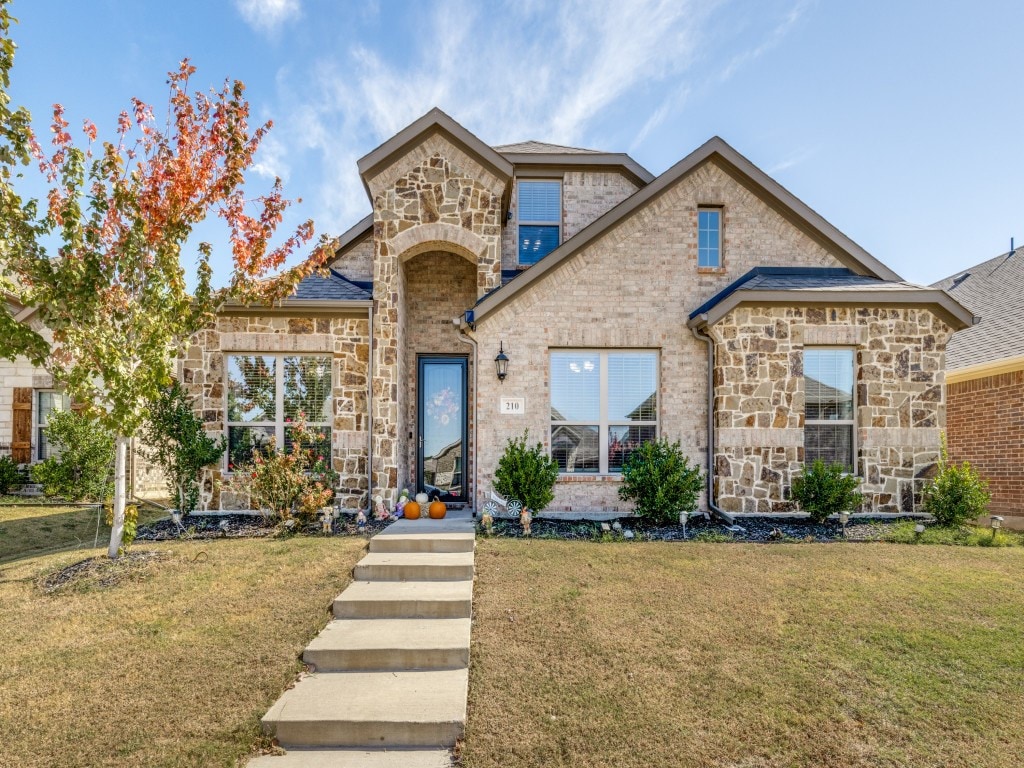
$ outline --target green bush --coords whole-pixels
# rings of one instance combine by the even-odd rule
[[[31,474],[34,481],[42,485],[44,494],[75,500],[102,501],[113,494],[113,468],[115,449],[115,436],[87,416],[71,411],[50,413],[45,433],[57,454],[32,467]]]
[[[515,499],[521,501],[525,508],[535,513],[544,509],[554,498],[553,490],[558,474],[558,466],[555,460],[548,456],[540,442],[532,447],[528,447],[528,429],[521,438],[509,439],[495,472],[495,488],[499,494],[510,500]]]
[[[672,443],[663,438],[659,440],[644,443],[628,455],[622,467],[623,481],[619,489],[620,499],[635,502],[634,513],[639,517],[654,524],[667,525],[679,523],[680,513],[688,513],[694,510],[703,485],[702,473],[698,467],[689,465],[689,459],[684,456],[678,441]]]
[[[143,427],[142,435],[145,445],[141,452],[163,470],[170,496],[177,511],[183,515],[189,514],[198,507],[200,474],[203,468],[218,461],[225,451],[226,442],[223,436],[215,439],[206,435],[202,420],[194,413],[192,400],[178,382],[161,389],[160,396],[149,404],[149,416]]]
[[[21,484],[21,478],[17,463],[9,456],[2,456],[0,459],[0,495],[7,495],[11,489]]]
[[[968,462],[958,465],[949,463],[945,438],[943,434],[938,465],[938,473],[934,480],[926,486],[923,492],[923,509],[933,516],[939,525],[949,527],[959,526],[972,521],[986,513],[991,497],[986,482]]]
[[[846,469],[840,462],[827,465],[818,458],[809,468],[805,465],[803,474],[794,478],[792,485],[792,499],[817,523],[824,522],[830,515],[859,508],[863,500],[862,495],[854,490],[860,485],[860,478],[846,474]]]

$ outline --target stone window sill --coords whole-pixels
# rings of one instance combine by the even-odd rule
[[[697,274],[705,274],[718,275],[726,273],[726,269],[723,265],[719,267],[697,267]]]
[[[622,474],[560,474],[557,479],[557,483],[603,483],[622,482]]]

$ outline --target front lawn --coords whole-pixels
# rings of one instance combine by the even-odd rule
[[[47,593],[38,584],[39,578],[83,558],[84,552],[68,552],[26,559],[0,567],[0,649],[0,723],[4,723],[0,764],[28,768],[85,768],[95,766],[232,766],[261,742],[259,719],[300,670],[299,653],[329,620],[329,603],[350,580],[351,569],[365,549],[365,538],[299,538],[201,541],[134,546],[131,551],[167,553],[125,573],[120,584],[99,588],[95,581]]]
[[[6,497],[0,501],[0,563],[62,549],[91,549],[95,543],[104,548],[109,541],[110,529],[106,524],[102,510],[92,506],[44,506],[36,502]],[[143,524],[163,516],[162,512],[146,505],[139,505],[139,523]]]
[[[609,543],[478,540],[468,729],[463,754],[468,768],[531,766],[728,766],[737,768],[923,766],[1019,766],[1024,749],[1018,714],[1024,704],[1024,550],[873,544],[800,545]]]

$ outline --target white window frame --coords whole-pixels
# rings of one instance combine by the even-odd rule
[[[59,395],[67,399],[68,405],[67,411],[71,411],[71,400],[63,391],[52,388],[34,389],[34,419],[33,436],[34,444],[31,449],[35,461],[44,461],[47,457],[41,455],[43,444],[43,437],[42,430],[47,426],[43,422],[43,417],[40,400],[42,394],[50,394]],[[59,449],[53,448],[48,456],[56,457],[60,455]]]
[[[521,250],[521,236],[520,232],[522,226],[543,226],[548,227],[553,226],[557,227],[558,233],[556,248],[562,244],[563,232],[563,225],[562,220],[564,213],[564,179],[556,177],[532,177],[528,178],[516,177],[516,215],[517,219],[516,234],[516,264],[523,267],[533,266],[536,262],[524,263],[519,261]],[[525,220],[519,217],[521,207],[519,201],[520,190],[523,184],[538,183],[557,183],[559,187],[559,211],[557,220]]]
[[[604,476],[621,477],[621,472],[609,470],[608,440],[610,427],[623,426],[634,427],[655,426],[655,441],[660,438],[661,414],[660,396],[661,388],[660,375],[661,371],[660,350],[656,349],[616,348],[551,348],[549,352],[548,366],[549,384],[548,403],[550,411],[551,399],[550,385],[551,367],[551,355],[556,354],[599,354],[599,398],[600,408],[598,421],[561,420],[557,421],[551,420],[549,415],[549,456],[551,456],[552,434],[555,428],[561,426],[598,426],[599,460],[598,472],[567,472],[559,471],[559,477],[589,477]],[[620,354],[653,355],[655,360],[655,413],[657,418],[653,420],[633,421],[608,419],[608,354]]]
[[[804,405],[804,454],[805,464],[808,464],[806,450],[807,441],[806,434],[806,429],[808,425],[851,426],[851,464],[852,471],[844,474],[859,475],[859,454],[857,420],[858,405],[857,400],[857,349],[851,346],[835,345],[805,345],[803,351],[803,371],[805,400]],[[807,415],[806,392],[806,363],[807,351],[822,351],[835,350],[851,352],[852,392],[851,396],[852,406],[852,417],[848,419],[809,419]]]
[[[232,351],[224,353],[223,366],[224,376],[223,397],[224,433],[228,446],[224,459],[225,472],[231,474],[230,427],[255,427],[260,428],[273,427],[276,445],[279,450],[283,450],[285,445],[285,429],[291,422],[285,422],[284,403],[284,380],[285,370],[284,359],[289,358],[318,358],[330,360],[331,384],[327,407],[328,421],[306,421],[307,427],[325,428],[329,429],[329,438],[333,452],[333,426],[334,390],[336,381],[333,356],[329,353],[275,352],[254,352]],[[230,383],[229,361],[230,357],[275,357],[275,421],[229,421],[228,416],[229,411],[228,402]]]
[[[699,269],[718,269],[722,268],[724,258],[723,251],[723,240],[724,219],[723,206],[705,205],[698,206],[697,239],[697,264]],[[716,213],[718,218],[718,241],[716,245],[717,259],[717,263],[713,264],[701,264],[700,227],[700,215],[705,212]]]

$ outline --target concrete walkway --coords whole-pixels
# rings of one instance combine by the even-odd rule
[[[465,729],[474,561],[474,524],[469,512],[454,511],[441,521],[426,519],[397,521],[371,539],[369,553],[354,567],[355,580],[334,602],[334,619],[307,647],[302,658],[315,669],[282,695],[263,718],[264,730],[274,735],[287,752],[284,756],[263,756],[248,762],[251,768],[449,768],[452,748]]]

